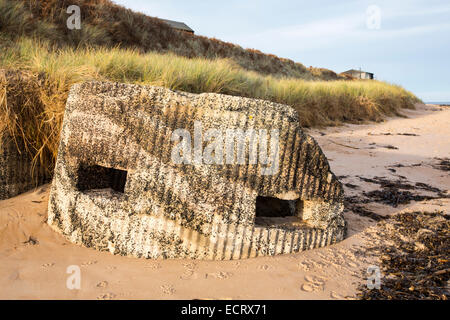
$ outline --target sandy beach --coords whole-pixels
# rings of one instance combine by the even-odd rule
[[[377,259],[360,253],[377,237],[377,217],[412,211],[441,211],[450,213],[450,182],[450,175],[439,167],[440,161],[450,157],[450,108],[433,105],[417,105],[416,110],[401,110],[406,117],[389,118],[384,122],[308,130],[322,148],[330,163],[332,171],[339,177],[345,188],[346,204],[345,218],[348,224],[347,238],[339,243],[328,247],[306,251],[297,254],[229,261],[162,260],[148,260],[119,256],[73,245],[46,225],[49,185],[45,185],[24,194],[0,202],[0,299],[355,299],[358,285],[365,282],[365,271],[369,265],[377,265]],[[383,181],[399,181],[416,187],[401,196],[416,196],[415,200],[394,203],[382,198]],[[68,275],[66,271],[69,265],[78,265],[81,271],[81,289],[69,290],[66,285]]]

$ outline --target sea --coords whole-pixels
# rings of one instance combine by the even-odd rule
[[[450,106],[450,101],[446,101],[448,102],[424,102],[427,104],[432,104],[441,105],[445,105]]]

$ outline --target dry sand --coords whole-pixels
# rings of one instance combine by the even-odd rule
[[[346,210],[345,217],[348,223],[348,236],[346,240],[330,247],[301,252],[297,254],[232,261],[149,260],[118,256],[73,245],[52,230],[45,224],[49,184],[35,190],[7,200],[0,201],[0,299],[354,299],[358,284],[365,282],[364,271],[370,264],[377,264],[376,258],[356,254],[357,249],[363,250],[376,232],[376,222],[368,218]],[[359,177],[372,178],[377,176],[392,180],[402,179],[410,183],[422,182],[450,193],[450,176],[447,172],[436,169],[437,158],[450,158],[450,109],[431,105],[418,105],[416,110],[403,111],[409,118],[392,118],[381,124],[349,125],[308,132],[315,137],[329,159],[332,169],[349,187],[345,186],[346,196],[361,196],[362,192],[379,189],[379,185],[363,181]],[[373,202],[362,205],[369,210],[381,215],[418,210],[450,212],[450,199],[441,198],[406,204],[395,207]],[[81,272],[81,290],[70,290],[66,288],[67,267],[71,265],[79,265]],[[412,190],[416,193],[427,195],[428,191]],[[404,167],[390,167],[400,163]]]

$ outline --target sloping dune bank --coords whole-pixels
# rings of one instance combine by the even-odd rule
[[[377,257],[366,254],[366,249],[375,242],[381,244],[385,241],[379,233],[378,224],[384,217],[402,212],[435,211],[450,212],[450,176],[448,172],[450,149],[450,108],[428,105],[418,105],[416,110],[404,110],[405,118],[391,118],[383,123],[345,126],[310,130],[330,161],[332,170],[340,177],[346,192],[346,219],[348,223],[347,239],[333,246],[284,256],[256,258],[236,261],[149,260],[117,256],[73,245],[51,230],[46,223],[49,184],[11,199],[0,201],[0,299],[236,299],[356,299],[358,285],[365,284],[367,266],[381,264]],[[66,284],[70,276],[67,272],[68,266],[79,266],[81,273],[81,288],[69,290]]]

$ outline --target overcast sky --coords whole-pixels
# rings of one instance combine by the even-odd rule
[[[326,0],[304,1],[275,0],[271,1],[243,0],[210,1],[190,0],[158,0],[114,0],[117,3],[152,16],[184,22],[199,34],[238,44],[245,48],[253,48],[300,62],[306,66],[323,67],[339,72],[353,68],[373,72],[377,79],[399,84],[413,92],[426,102],[435,101],[450,101],[450,1],[419,0],[405,1],[345,1]]]

